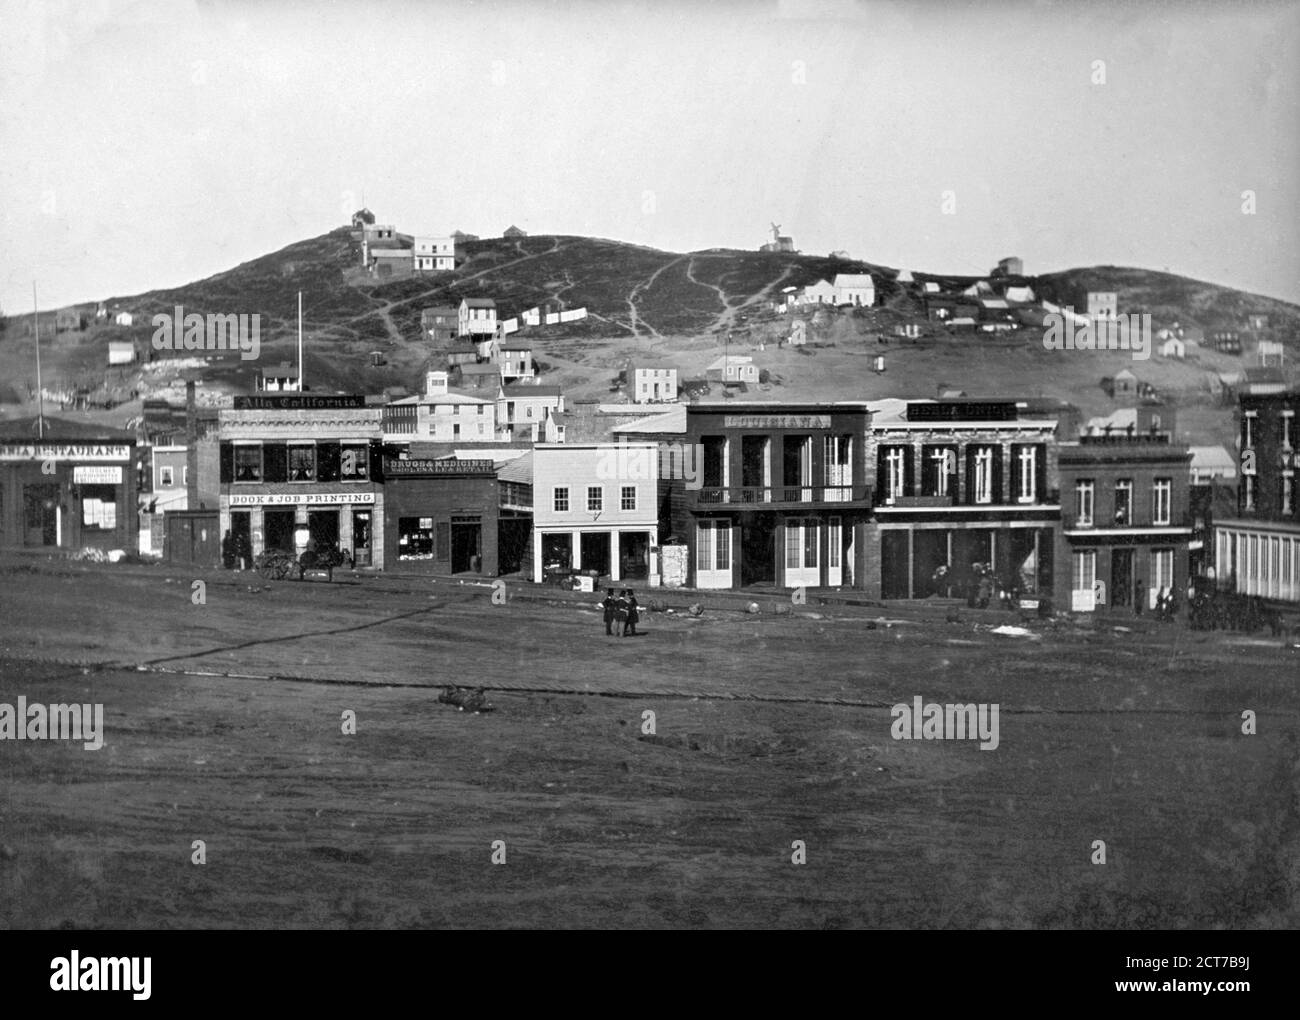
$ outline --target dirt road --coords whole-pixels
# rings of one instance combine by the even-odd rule
[[[103,703],[104,748],[90,752],[74,741],[0,740],[0,923],[8,926],[243,927],[489,926],[1144,927],[1295,925],[1298,868],[1296,652],[1274,643],[1154,627],[1144,632],[1064,628],[1030,639],[1000,637],[977,625],[901,621],[868,629],[867,613],[827,607],[812,616],[708,612],[699,620],[647,613],[640,639],[607,639],[595,610],[517,587],[503,606],[491,603],[491,589],[420,581],[269,585],[236,577],[9,563],[0,568],[0,703]],[[999,705],[1000,744],[985,752],[972,740],[894,740],[890,706],[923,700]],[[438,702],[439,685],[487,686],[494,711],[475,715]],[[1258,735],[1242,735],[1242,711],[1256,712]],[[1106,842],[1106,864],[1092,863],[1097,839]]]

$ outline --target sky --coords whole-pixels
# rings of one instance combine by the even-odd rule
[[[0,3],[0,306],[7,315],[30,313],[35,280],[42,308],[184,284],[345,224],[362,203],[404,233],[498,235],[513,222],[530,233],[591,234],[679,252],[714,247],[757,248],[776,222],[804,253],[839,251],[879,264],[934,272],[977,273],[1014,254],[1031,274],[1097,264],[1145,266],[1300,303],[1300,2],[1007,2],[803,0],[484,2],[166,0]]]

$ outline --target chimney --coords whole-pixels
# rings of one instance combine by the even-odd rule
[[[426,396],[446,395],[448,391],[448,373],[445,371],[435,370],[427,371],[426,378]]]
[[[197,449],[198,431],[196,399],[196,382],[191,379],[186,382],[186,473],[187,509],[199,509],[198,491],[198,453]]]

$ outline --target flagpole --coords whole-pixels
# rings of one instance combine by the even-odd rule
[[[304,379],[303,348],[302,325],[302,292],[298,291],[298,350],[299,372],[299,392],[305,392]]]
[[[36,367],[36,379],[38,402],[38,415],[37,420],[38,438],[43,439],[44,414],[43,409],[43,390],[39,349],[39,310],[37,298],[36,282],[33,280],[34,324]]]

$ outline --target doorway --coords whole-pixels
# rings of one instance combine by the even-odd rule
[[[609,532],[583,533],[580,537],[580,553],[581,571],[585,574],[595,570],[602,577],[610,576],[610,549],[611,541]]]
[[[294,535],[295,527],[295,510],[265,510],[263,515],[264,519],[264,549],[282,551],[291,553],[295,551]]]
[[[620,578],[626,580],[635,580],[644,581],[648,576],[649,534],[642,532],[620,533],[619,538],[620,562]]]
[[[58,544],[59,538],[58,516],[59,512],[60,486],[56,484],[24,485],[24,517],[25,529],[24,544],[30,546],[54,546]]]
[[[451,521],[451,573],[473,572],[477,573],[481,572],[481,518],[477,516],[452,516]]]
[[[1133,583],[1134,578],[1133,567],[1133,549],[1114,549],[1111,553],[1111,570],[1110,595],[1111,604],[1116,607],[1126,607],[1132,605]]]
[[[759,513],[742,517],[741,530],[740,582],[742,587],[760,584],[775,585],[776,525],[775,514]]]
[[[315,541],[315,545],[318,552],[337,546],[339,538],[339,510],[327,510],[325,511],[309,511],[308,516],[308,526],[310,538]]]

